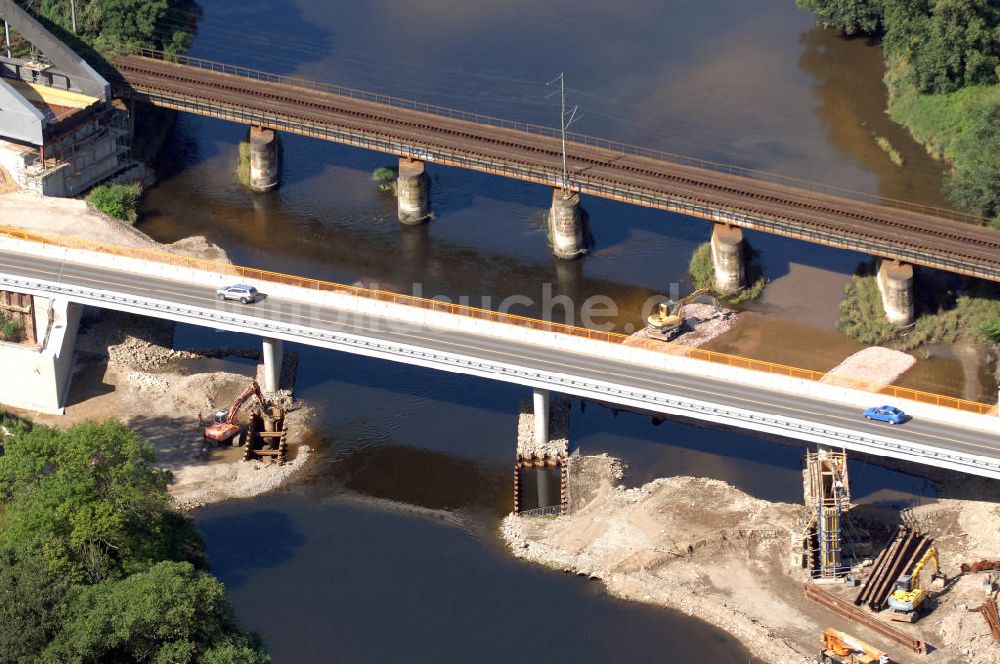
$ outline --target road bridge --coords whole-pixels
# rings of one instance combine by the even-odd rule
[[[0,232],[0,289],[261,336],[265,341],[265,375],[273,388],[282,340],[529,386],[542,395],[550,390],[650,413],[678,416],[782,436],[799,441],[839,447],[1000,479],[1000,444],[995,406],[897,388],[883,391],[916,418],[897,428],[863,421],[860,410],[888,397],[821,383],[819,373],[651,341],[627,346],[623,336],[413,297],[128,248],[102,246],[67,238],[49,239],[10,229]],[[213,287],[239,279],[255,284],[267,297],[253,306],[217,301]]]
[[[421,215],[419,184],[425,160],[552,186],[557,190],[590,195],[701,217],[724,227],[751,229],[829,246],[860,251],[897,263],[920,265],[1000,282],[1000,231],[983,227],[983,219],[853,192],[840,191],[796,180],[659,152],[574,133],[568,134],[569,182],[564,179],[559,130],[522,124],[357,90],[296,79],[185,56],[172,56],[168,63],[159,52],[145,51],[116,58],[116,93],[160,106],[250,125],[305,135],[396,155],[404,159],[401,174],[401,190],[417,192],[399,205],[413,205]],[[899,272],[882,275],[892,283],[882,292],[907,290],[907,276]],[[558,217],[564,197],[553,201],[553,218]],[[725,242],[713,242],[713,252],[724,249]],[[257,144],[271,145],[266,135]]]

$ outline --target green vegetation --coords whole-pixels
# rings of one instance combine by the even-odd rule
[[[0,460],[0,611],[0,662],[146,662],[261,663],[269,661],[257,638],[241,630],[234,619],[222,585],[205,570],[204,546],[191,520],[170,507],[166,490],[168,474],[152,467],[153,449],[119,422],[87,423],[61,432],[4,416],[1,423],[9,431]]]
[[[238,180],[244,187],[249,188],[250,184],[250,162],[251,158],[250,154],[251,148],[248,140],[244,140],[239,143],[238,150],[237,176]]]
[[[137,211],[137,206],[142,193],[142,188],[139,183],[133,184],[116,184],[98,185],[91,190],[86,199],[89,204],[102,212],[115,219],[132,224],[136,222],[138,216]]]
[[[892,163],[899,167],[903,166],[904,162],[902,155],[894,148],[889,140],[885,137],[876,135],[875,138],[876,143],[882,151],[886,153]]]
[[[713,291],[718,300],[731,304],[737,304],[758,298],[768,282],[758,261],[758,252],[752,248],[748,241],[744,240],[743,246],[747,286],[733,294],[720,294],[714,290],[714,268],[712,260],[710,242],[703,243],[695,250],[689,263],[689,276],[695,289],[709,288]]]
[[[398,176],[398,169],[390,167],[378,167],[373,172],[372,179],[378,182],[378,187],[380,191],[396,194],[396,180]]]
[[[946,185],[953,204],[968,212],[997,219],[992,225],[1000,225],[1000,128],[1000,6],[993,0],[796,0],[800,6],[815,12],[822,26],[842,29],[846,34],[881,35],[888,67],[885,81],[889,90],[889,114],[908,129],[934,156],[948,160],[954,166]]]
[[[0,340],[15,342],[20,340],[23,331],[20,322],[14,319],[6,312],[0,312]]]
[[[862,265],[845,289],[845,296],[839,307],[838,328],[850,337],[862,343],[887,346],[906,351],[931,343],[951,343],[963,340],[978,342],[1000,342],[1000,286],[986,282],[971,282],[970,288],[950,290],[939,285],[921,284],[920,273],[915,277],[915,293],[928,299],[920,299],[915,304],[917,318],[912,325],[901,328],[890,324],[886,319],[881,297],[874,274],[874,263]]]
[[[191,44],[198,11],[196,3],[192,0],[76,0],[77,35],[82,41],[102,53],[115,53],[145,47],[176,53],[185,51]],[[28,6],[32,12],[67,34],[72,34],[71,4],[63,0],[42,0],[30,3],[19,0],[19,4]]]

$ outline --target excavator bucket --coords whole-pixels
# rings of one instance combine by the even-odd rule
[[[930,589],[934,591],[941,591],[946,587],[947,583],[947,577],[943,574],[938,574],[933,576],[930,585]]]

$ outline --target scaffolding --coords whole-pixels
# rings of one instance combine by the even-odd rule
[[[845,563],[842,549],[844,521],[844,514],[850,507],[850,489],[845,451],[835,452],[822,449],[806,454],[803,475],[805,504],[810,514],[809,535],[810,549],[810,570],[814,578],[836,579],[846,574],[850,566]]]

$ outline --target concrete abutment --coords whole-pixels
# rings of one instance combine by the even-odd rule
[[[559,188],[554,188],[550,210],[548,217],[549,234],[553,252],[558,259],[573,259],[586,252],[583,212],[580,205],[580,194]]]
[[[732,293],[742,289],[745,285],[746,273],[743,246],[743,236],[740,228],[723,224],[715,223],[713,229],[710,246],[714,271],[715,289],[721,293]]]
[[[431,218],[429,207],[429,185],[423,161],[402,157],[399,161],[398,175],[396,182],[396,189],[399,221],[410,226],[420,224]]]
[[[879,259],[878,264],[878,273],[876,279],[881,296],[887,320],[891,323],[898,326],[905,326],[911,324],[914,318],[913,279],[913,265],[889,260]]]
[[[249,188],[255,192],[265,192],[275,189],[279,184],[279,176],[281,156],[281,149],[280,138],[275,130],[263,127],[252,126],[249,131]]]
[[[47,298],[34,296],[32,305],[36,327],[36,343],[22,343],[0,342],[0,364],[4,369],[5,380],[0,381],[0,404],[50,414],[62,414],[71,382],[74,363],[74,351],[82,306],[62,298]]]

